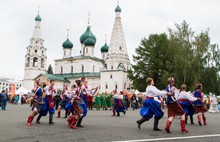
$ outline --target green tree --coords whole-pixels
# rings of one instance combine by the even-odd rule
[[[155,84],[159,87],[163,87],[162,76],[166,71],[167,70],[166,63],[166,51],[168,48],[168,42],[167,35],[165,33],[158,35],[159,34],[154,34],[150,35],[147,40],[146,38],[142,39],[141,44],[136,50],[136,55],[133,55],[134,62],[136,62],[136,64],[132,66],[134,70],[130,70],[128,75],[133,82],[133,87],[139,90],[140,91],[145,91],[146,87],[146,77],[150,77],[154,78]]]
[[[51,63],[48,67],[47,73],[49,74],[53,74],[53,69],[51,65]]]

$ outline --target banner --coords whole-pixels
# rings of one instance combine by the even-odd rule
[[[15,94],[15,84],[11,84],[11,96],[12,98]]]

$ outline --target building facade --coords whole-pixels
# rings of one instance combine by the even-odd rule
[[[77,47],[74,47],[72,42],[69,39],[69,35],[67,35],[67,39],[62,43],[63,53],[62,58],[53,60],[55,61],[55,74],[50,78],[59,78],[59,82],[58,86],[62,86],[62,79],[67,80],[74,84],[76,80],[84,76],[88,78],[90,87],[99,87],[100,92],[109,92],[116,89],[120,91],[131,87],[131,83],[127,76],[127,72],[131,67],[130,61],[128,56],[126,43],[120,15],[121,9],[118,4],[114,11],[116,15],[110,42],[110,46],[109,47],[106,40],[104,44],[100,49],[101,54],[101,58],[95,57],[94,52],[96,41],[96,36],[92,33],[90,23],[88,19],[88,25],[84,33],[80,37],[81,48],[79,47],[81,50],[79,54],[75,53],[76,56],[72,56],[72,49]],[[35,37],[37,36],[33,36],[31,44],[27,49],[29,52],[34,47],[40,49],[45,53],[38,56],[40,60],[44,58],[43,62],[37,62],[36,68],[33,59],[36,54],[27,52],[26,58],[25,77],[24,82],[28,83],[32,77],[32,81],[38,76],[49,78],[46,74],[41,74],[45,72],[45,66],[41,66],[46,64],[46,50],[43,45],[37,46],[35,42],[39,41],[43,43],[41,36]],[[36,20],[37,24],[39,24],[39,20]],[[28,58],[31,59],[33,60],[28,60]],[[29,89],[26,85],[25,87]]]

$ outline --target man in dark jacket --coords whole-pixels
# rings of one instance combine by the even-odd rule
[[[1,106],[2,110],[5,110],[6,109],[7,101],[8,98],[6,93],[4,89],[1,94],[1,104],[2,102]]]

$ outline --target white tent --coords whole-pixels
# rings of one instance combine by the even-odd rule
[[[23,87],[20,87],[17,91],[16,89],[15,94],[20,94],[18,95],[22,94],[20,95],[27,94],[31,93],[31,91],[27,89],[22,86]]]
[[[21,99],[22,95],[26,95],[24,94],[28,95],[32,92],[31,91],[27,89],[22,86],[23,87],[21,87],[17,90],[15,91],[15,95],[19,95],[19,99],[18,103],[21,103]]]

